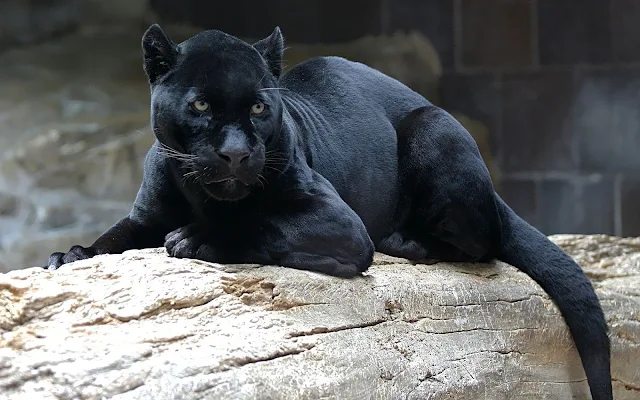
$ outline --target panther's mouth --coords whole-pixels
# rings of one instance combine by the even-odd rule
[[[218,200],[227,201],[238,201],[247,196],[250,192],[251,185],[239,178],[234,176],[230,176],[223,178],[211,179],[203,182],[202,189],[210,196]]]
[[[205,181],[206,184],[219,183],[233,183],[239,180],[237,178],[233,176],[230,176],[228,177],[216,179],[212,179]]]
[[[232,175],[230,176],[219,178],[211,178],[204,180],[204,183],[208,185],[215,184],[223,184],[227,186],[231,186],[237,184],[241,184],[247,186],[249,185],[241,179],[235,176]]]

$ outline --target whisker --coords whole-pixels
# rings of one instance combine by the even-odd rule
[[[261,188],[264,188],[267,183],[268,185],[268,182],[266,178],[263,175],[259,174],[258,175],[258,182]]]
[[[159,152],[163,154],[168,155],[184,158],[193,159],[197,158],[197,156],[188,154],[170,151],[164,150],[159,150]]]
[[[283,171],[277,168],[271,166],[265,165],[265,169],[268,169],[276,172],[280,174],[284,173],[283,172]]]
[[[170,158],[187,163],[197,160],[198,156],[181,152],[168,146],[161,144],[161,147],[157,150],[159,155],[161,155],[165,157]]]
[[[190,163],[194,161],[194,159],[190,158],[184,158],[182,157],[169,154],[164,154],[164,153],[160,155],[162,155],[166,157],[166,158],[170,158],[187,163]]]
[[[168,155],[172,155],[181,157],[186,158],[196,158],[196,156],[178,152],[166,150],[167,149],[158,149],[158,152],[164,154]]]
[[[262,88],[258,90],[258,92],[270,90],[289,91],[291,90],[287,88],[275,87],[269,87],[265,88]]]
[[[272,149],[270,150],[265,151],[265,155],[273,155],[284,156],[286,155],[278,150]]]
[[[267,75],[268,72],[265,72],[265,73],[260,79],[257,83],[256,86],[257,87]]]
[[[269,160],[265,161],[266,166],[267,165],[286,165],[286,160]]]
[[[192,159],[187,159],[177,156],[169,154],[164,153],[160,154],[166,158],[170,158],[179,160],[184,161],[190,160]]]
[[[179,153],[174,153],[166,151],[161,150],[161,151],[157,152],[165,156],[178,157],[186,159],[191,159],[195,157],[189,157]]]
[[[285,156],[286,155],[276,153],[268,154],[265,153],[265,159],[281,159],[285,160],[289,158]]]
[[[181,152],[163,143],[160,143],[161,147],[161,151],[165,152],[168,154],[173,154],[182,156],[188,158],[197,158],[198,156],[191,154]]]

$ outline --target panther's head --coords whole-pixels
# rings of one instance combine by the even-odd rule
[[[219,200],[235,201],[246,197],[255,185],[263,185],[267,149],[282,128],[282,109],[280,93],[276,86],[282,69],[283,37],[277,26],[270,36],[251,45],[233,36],[214,30],[204,31],[179,44],[172,42],[158,25],[153,24],[145,33],[142,40],[144,67],[151,89],[151,123],[155,136],[162,145],[159,151],[177,161],[185,178],[196,182],[212,197]]]

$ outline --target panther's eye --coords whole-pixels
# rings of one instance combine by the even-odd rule
[[[264,103],[258,102],[251,107],[251,113],[254,115],[258,115],[262,114],[265,110],[265,106]]]
[[[208,108],[210,107],[208,103],[204,101],[198,100],[197,100],[192,103],[192,104],[195,109],[196,110],[200,112],[205,112],[210,109]]]

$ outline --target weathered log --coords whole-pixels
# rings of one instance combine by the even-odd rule
[[[35,268],[0,274],[0,395],[6,399],[390,399],[575,399],[589,398],[585,375],[563,319],[543,291],[530,278],[505,264],[486,265],[458,264],[411,265],[402,260],[380,255],[365,277],[348,280],[274,266],[226,266],[166,257],[163,248],[96,257],[70,265],[54,273]],[[611,327],[615,399],[640,399],[640,239],[564,235],[551,238],[576,258],[593,280]]]

